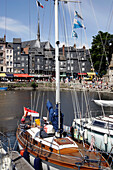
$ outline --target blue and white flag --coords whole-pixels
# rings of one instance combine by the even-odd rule
[[[72,37],[74,37],[78,38],[78,35],[77,34],[73,29],[72,33]]]
[[[75,11],[74,16],[79,18],[83,20],[83,18],[79,15],[77,11]]]
[[[74,19],[74,22],[73,29],[80,28],[84,28],[85,29],[87,28],[76,19]]]

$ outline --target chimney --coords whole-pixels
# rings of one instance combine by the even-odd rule
[[[4,35],[4,42],[6,42],[6,35]]]
[[[63,53],[63,57],[65,54],[65,45],[63,45],[62,47]]]
[[[76,44],[74,44],[74,48],[76,49]]]

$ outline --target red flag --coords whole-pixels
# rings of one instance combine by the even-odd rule
[[[43,7],[43,6],[40,2],[36,0],[37,8],[39,5],[42,9]]]

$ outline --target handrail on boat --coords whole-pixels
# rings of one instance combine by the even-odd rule
[[[51,151],[52,154],[55,155],[62,157],[64,157],[70,159],[75,159],[75,158],[81,161],[82,161],[83,164],[82,165],[87,162],[88,163],[99,163],[100,164],[102,162],[106,162],[101,160],[102,156],[101,155],[100,159],[97,160],[93,159],[89,159],[87,155],[86,156],[82,156],[82,158],[74,156],[67,155],[57,154],[59,153],[54,153]],[[23,137],[21,133],[20,134],[18,133],[19,140],[24,144],[26,144],[26,147],[30,149],[32,149],[32,151],[36,152],[37,151],[42,153],[42,151],[44,151],[48,153],[51,153],[49,151],[44,149],[44,148],[41,147],[41,148],[38,146],[32,144]],[[87,150],[87,152],[93,152],[98,153],[100,152],[96,151]],[[83,150],[81,149],[76,149],[80,151],[79,152]],[[23,131],[22,133],[26,135]],[[19,132],[19,129],[16,131]],[[76,161],[75,164],[78,164]]]

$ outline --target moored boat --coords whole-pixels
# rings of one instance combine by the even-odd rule
[[[8,88],[9,87],[0,87],[0,91],[6,91]]]
[[[20,150],[23,150],[27,156],[29,160],[34,167],[38,167],[41,169],[43,168],[44,170],[49,169],[54,170],[59,169],[63,170],[64,169],[79,169],[83,170],[100,169],[105,169],[109,168],[109,164],[108,163],[100,153],[94,150],[89,149],[89,147],[84,143],[82,143],[76,142],[63,131],[63,115],[61,111],[60,94],[60,83],[59,56],[59,49],[58,26],[58,7],[59,1],[55,0],[55,50],[56,72],[56,107],[57,108],[53,109],[52,105],[48,100],[47,104],[47,108],[49,111],[49,122],[45,121],[44,125],[42,125],[41,117],[39,113],[29,109],[24,109],[24,114],[21,120],[21,122],[17,129],[16,136],[19,146]],[[30,125],[29,125],[25,123],[26,121],[30,121]]]

